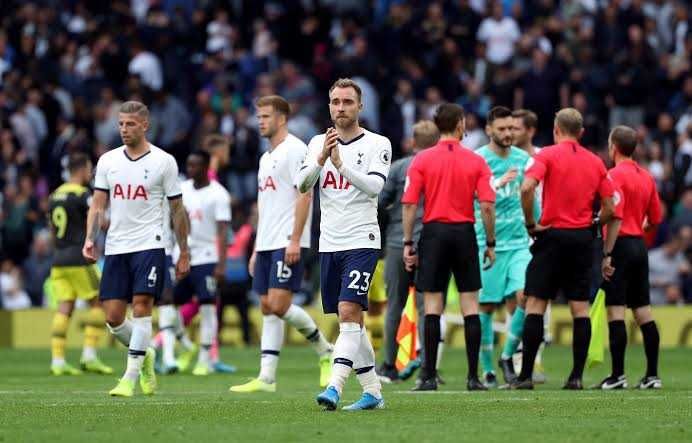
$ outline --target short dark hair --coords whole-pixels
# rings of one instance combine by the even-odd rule
[[[362,91],[359,85],[353,80],[349,78],[338,78],[329,89],[329,95],[336,88],[353,88],[355,91],[359,102],[363,101],[362,100]]]
[[[497,106],[490,109],[487,115],[487,124],[490,125],[497,119],[511,117],[513,112],[508,108],[503,106]]]
[[[210,154],[207,152],[201,149],[194,149],[190,154],[190,156],[196,156],[201,157],[205,166],[208,166],[210,163]]]
[[[527,128],[537,128],[538,118],[536,114],[532,111],[525,109],[519,109],[512,112],[512,117],[521,119],[523,124]]]
[[[439,105],[435,112],[433,120],[441,134],[452,133],[455,129],[460,121],[463,121],[465,117],[464,109],[459,105],[454,103],[444,103]]]
[[[68,163],[67,167],[70,174],[74,173],[83,168],[91,161],[90,157],[86,153],[80,152],[75,152],[70,155],[68,159]]]
[[[272,106],[275,111],[280,113],[287,117],[287,119],[290,114],[290,106],[287,100],[280,96],[276,95],[271,95],[260,97],[256,102],[256,107]]]
[[[627,126],[620,125],[613,128],[610,134],[610,141],[616,148],[618,152],[627,157],[631,157],[636,149],[638,141],[637,138],[637,134],[635,130]]]

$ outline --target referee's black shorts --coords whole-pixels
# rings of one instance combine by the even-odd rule
[[[539,234],[531,247],[532,259],[527,268],[526,275],[525,294],[547,300],[554,299],[561,289],[568,300],[577,301],[587,301],[590,297],[590,282],[593,263],[593,244],[595,240],[593,230],[589,228],[582,229],[549,229]]]
[[[602,287],[606,293],[606,306],[626,306],[632,309],[650,305],[648,252],[642,237],[619,237],[616,242],[612,254],[611,263],[615,270],[613,275],[609,281],[604,281]]]
[[[416,279],[416,288],[422,292],[440,292],[445,291],[448,285],[451,271],[454,277],[459,292],[472,292],[481,289],[481,282],[478,253],[478,247],[473,223],[447,223],[431,222],[424,224],[418,246],[419,263]]]

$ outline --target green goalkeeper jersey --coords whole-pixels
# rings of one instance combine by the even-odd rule
[[[524,215],[522,210],[520,189],[526,167],[530,159],[530,155],[520,148],[512,146],[508,156],[504,158],[498,155],[487,144],[475,152],[485,159],[493,174],[493,187],[496,192],[496,222],[495,226],[496,240],[496,251],[508,251],[529,247],[529,237],[525,227]],[[480,251],[486,249],[486,235],[480,211],[480,206],[477,199],[474,204],[475,208],[475,229]],[[513,167],[517,172],[516,178],[503,186],[498,186],[502,176]]]

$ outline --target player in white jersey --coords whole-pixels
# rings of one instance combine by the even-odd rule
[[[164,232],[165,267],[163,288],[158,308],[159,332],[153,341],[155,348],[162,351],[157,353],[157,357],[156,372],[163,374],[171,374],[179,371],[179,366],[175,358],[175,344],[177,340],[184,350],[180,358],[191,360],[197,352],[197,347],[189,338],[180,314],[174,305],[173,294],[173,284],[175,280],[175,267],[173,257],[173,253],[176,245],[170,223],[164,223]],[[164,219],[167,220],[170,209],[169,203],[164,201]]]
[[[261,369],[258,377],[244,384],[230,387],[230,392],[276,392],[276,371],[280,352],[284,339],[285,322],[294,327],[312,344],[319,356],[320,376],[320,386],[325,388],[331,373],[331,360],[332,348],[307,312],[292,302],[293,292],[300,290],[303,274],[302,249],[310,248],[310,224],[312,204],[311,192],[300,194],[296,188],[296,179],[307,152],[307,146],[296,137],[288,133],[287,125],[290,109],[288,102],[280,96],[264,96],[257,101],[256,108],[260,134],[269,140],[270,148],[260,159],[258,173],[258,224],[254,250],[249,266],[253,279],[253,288],[260,296],[263,319],[261,342]]]
[[[375,354],[363,324],[363,312],[368,306],[367,295],[381,246],[380,232],[377,219],[378,195],[385,183],[391,163],[391,144],[387,138],[361,128],[358,119],[362,106],[360,87],[351,79],[338,79],[330,89],[329,96],[330,115],[335,127],[312,139],[298,180],[300,192],[309,192],[317,182],[320,192],[321,216],[320,254],[322,302],[325,313],[338,313],[340,332],[334,347],[332,374],[328,387],[316,398],[319,404],[330,410],[336,409],[345,383],[353,369],[364,391],[360,400],[344,409],[351,410],[384,408],[380,382],[374,370]]]
[[[217,337],[218,321],[216,308],[217,296],[217,285],[223,281],[225,274],[227,236],[231,220],[230,195],[226,189],[216,181],[209,179],[210,156],[206,151],[198,150],[188,155],[186,167],[189,179],[182,183],[183,203],[188,214],[190,222],[190,232],[188,240],[191,254],[191,265],[190,274],[181,280],[177,281],[174,290],[174,302],[179,306],[189,301],[195,295],[200,305],[200,347],[197,364],[193,370],[193,375],[207,375],[213,372],[213,363],[210,357],[210,350]]]
[[[524,109],[519,109],[512,112],[514,122],[513,129],[513,144],[524,150],[533,158],[542,149],[533,145],[533,140],[537,127],[537,116],[534,112]],[[550,329],[551,304],[548,303],[544,317],[544,339],[537,354],[532,378],[535,383],[545,383],[546,379],[545,372],[542,363],[542,354],[546,344],[549,344],[552,340]],[[537,221],[540,217],[540,210],[542,206],[542,183],[536,189],[536,203],[537,213],[535,214]],[[514,359],[515,370],[518,372],[521,367],[521,353],[518,353]],[[527,167],[533,163],[531,159]],[[516,315],[522,315],[520,310]]]
[[[100,288],[100,295],[106,315],[107,324],[111,332],[120,342],[129,347],[126,372],[110,395],[115,396],[132,397],[138,378],[144,395],[152,395],[157,387],[154,369],[155,352],[150,346],[152,331],[152,311],[154,300],[160,296],[165,272],[164,225],[169,222],[164,216],[164,200],[170,201],[170,217],[181,253],[176,266],[176,274],[179,279],[190,271],[190,254],[187,244],[189,227],[182,202],[177,165],[173,157],[147,141],[145,133],[148,128],[148,108],[141,103],[128,100],[120,107],[119,130],[124,145],[102,155],[97,164],[94,196],[87,220],[87,234],[82,253],[89,261],[97,260],[94,243],[106,207],[110,203],[110,223],[106,238],[104,270]],[[133,319],[126,319],[127,302],[132,302]]]

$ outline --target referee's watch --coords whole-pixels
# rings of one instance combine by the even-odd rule
[[[612,251],[608,252],[605,251],[603,252],[604,258],[612,257]]]
[[[489,248],[495,248],[496,246],[496,240],[487,240],[486,242],[486,246]]]
[[[412,246],[414,245],[414,241],[412,240],[404,240],[403,243],[404,246]]]

